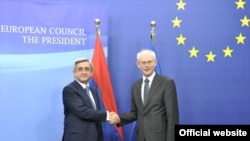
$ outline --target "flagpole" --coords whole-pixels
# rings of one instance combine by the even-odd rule
[[[155,37],[156,33],[155,32],[156,22],[155,21],[151,21],[150,23],[151,27],[151,39],[153,46],[155,43]]]
[[[155,43],[156,37],[155,39],[156,34],[155,29],[156,25],[156,21],[152,21],[150,22],[151,28],[151,44],[150,49],[154,51],[156,55],[157,64],[155,69],[157,73],[161,74],[161,71],[158,57],[157,52],[155,47]]]
[[[96,29],[96,35],[100,35],[100,19],[95,19]]]

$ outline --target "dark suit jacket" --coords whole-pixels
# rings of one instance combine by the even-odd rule
[[[64,122],[64,128],[63,141],[103,141],[103,137],[102,126],[101,122],[106,121],[106,117],[107,115],[106,111],[99,111],[100,107],[98,98],[98,94],[91,88],[90,89],[94,97],[97,108],[95,111],[92,107],[91,102],[87,94],[86,95],[86,90],[82,88],[82,87],[77,81],[73,81],[73,82],[69,84],[63,88],[63,93],[64,115],[65,115]]]
[[[131,112],[120,115],[121,123],[117,126],[120,126],[131,122],[137,119],[136,141],[144,141],[144,137],[148,141],[174,141],[174,129],[175,125],[179,123],[179,119],[178,106],[176,89],[175,84],[173,80],[167,77],[156,74],[151,85],[148,98],[148,101],[144,107],[141,96],[142,79],[137,81],[132,85],[131,94]]]

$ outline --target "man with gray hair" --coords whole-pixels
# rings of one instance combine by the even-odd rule
[[[93,68],[92,64],[88,59],[84,58],[80,58],[75,61],[73,72],[75,80],[67,85],[63,89],[63,94],[64,116],[65,114],[64,123],[64,130],[63,137],[62,141],[103,141],[103,135],[102,126],[101,122],[109,121],[118,116],[112,112],[104,111],[100,110],[100,106],[99,99],[97,92],[89,86],[89,80],[92,76],[93,72]]]
[[[155,68],[157,64],[157,60],[154,51],[146,49],[137,52],[137,67],[141,70],[142,74],[142,78],[138,80],[132,85],[131,92],[131,105],[130,112],[123,114],[119,115],[120,121],[117,126],[121,126],[130,123],[137,120],[136,141],[175,141],[175,125],[179,124],[179,115],[178,108],[177,95],[176,88],[174,80],[168,77],[160,75],[155,72]]]

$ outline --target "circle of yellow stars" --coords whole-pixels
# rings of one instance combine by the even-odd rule
[[[197,58],[198,56],[199,51],[194,45],[191,50],[188,50],[190,58]],[[245,36],[241,33],[235,37],[235,38],[237,42],[237,45],[242,44],[244,44],[247,37]],[[211,49],[205,56],[207,57],[207,62],[215,62],[216,53],[215,55]],[[240,18],[241,26],[242,27],[249,27],[250,20],[245,14],[241,20]],[[177,38],[176,36],[177,44],[178,45],[185,45],[185,41],[187,40],[187,37],[183,36],[182,32]],[[182,20],[177,17],[179,16],[176,16],[175,19],[174,19],[170,21],[173,23],[173,28],[180,28],[181,26]],[[229,47],[231,46],[227,46],[226,48],[221,51],[224,53],[224,54],[225,59],[227,57],[232,57],[233,50]],[[244,7],[246,3],[244,0],[238,0],[234,3],[236,4],[236,9],[239,10],[244,10]],[[182,10],[184,11],[187,4],[188,3],[183,2],[183,0],[178,0],[180,1],[176,3],[177,7],[177,11]]]

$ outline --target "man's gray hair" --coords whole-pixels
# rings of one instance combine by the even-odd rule
[[[80,58],[77,58],[74,64],[74,71],[76,69],[76,65],[79,63],[84,62],[88,62],[90,66],[91,71],[93,71],[93,66],[90,60],[86,58],[82,58],[84,57]]]
[[[137,53],[137,60],[139,60],[142,53],[143,54],[148,53],[152,55],[155,59],[156,61],[156,55],[154,51],[149,49],[144,49],[140,51]]]

